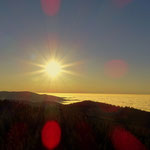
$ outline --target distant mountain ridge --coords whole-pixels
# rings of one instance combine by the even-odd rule
[[[59,142],[56,149],[59,150],[67,150],[65,149],[74,150],[74,149],[83,150],[83,149],[90,150],[92,149],[97,150],[101,149],[104,150],[132,150],[146,150],[150,149],[150,112],[145,112],[140,110],[124,107],[126,108],[112,106],[112,105],[102,103],[89,101],[85,101],[72,104],[66,105],[51,101],[47,103],[34,103],[34,106],[32,102],[26,103],[22,101],[9,100],[5,99],[6,100],[0,101],[0,149],[3,150],[42,150],[46,149],[42,139],[43,139],[43,130],[46,124],[50,124],[55,122],[60,128],[62,134]],[[53,133],[54,139],[58,133],[55,126],[54,127]],[[39,95],[34,93],[19,92],[19,94],[27,94]],[[116,149],[116,144],[119,145],[119,149]],[[9,95],[9,93],[5,92],[3,94]],[[47,132],[49,133],[49,128],[46,128]],[[55,97],[51,96],[51,100]],[[18,92],[14,94],[18,95]]]
[[[59,102],[63,101],[63,99],[58,97],[44,94],[39,94],[31,92],[26,91],[14,92],[4,91],[0,91],[0,100],[7,100],[5,99],[13,100],[17,100],[30,101],[35,102],[50,101]]]

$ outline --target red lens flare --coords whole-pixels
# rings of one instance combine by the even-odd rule
[[[113,78],[119,78],[123,76],[127,73],[128,69],[128,65],[125,61],[121,60],[112,60],[108,62],[105,64],[105,73],[109,76]]]
[[[42,135],[42,142],[45,147],[49,149],[53,149],[57,147],[60,141],[61,137],[61,129],[59,125],[56,121],[48,121],[44,126],[42,130],[41,137]]]
[[[145,146],[133,135],[128,131],[127,131],[123,128],[119,127],[115,127],[115,129],[113,130],[111,139],[114,147],[115,149],[116,150],[146,150]]]
[[[45,14],[49,16],[54,16],[59,12],[60,8],[61,0],[41,0],[41,2],[42,8]]]
[[[131,0],[113,0],[114,4],[118,7],[121,8],[127,5],[131,2],[133,1]]]

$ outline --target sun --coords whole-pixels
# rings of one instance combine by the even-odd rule
[[[73,62],[69,63],[65,63],[65,60],[56,58],[54,56],[50,58],[43,58],[43,62],[39,64],[40,63],[28,62],[31,64],[35,66],[39,67],[39,69],[35,71],[29,73],[33,75],[35,75],[33,74],[40,75],[46,79],[44,80],[53,81],[60,80],[60,79],[68,77],[64,74],[76,75],[74,76],[80,76],[80,74],[76,72],[75,73],[72,69],[73,66],[77,66],[81,64],[83,62],[81,61]],[[58,78],[58,76],[60,77],[61,75],[61,78]]]
[[[60,63],[55,60],[53,60],[49,62],[45,65],[45,71],[50,77],[54,78],[58,76],[62,71],[62,67]]]

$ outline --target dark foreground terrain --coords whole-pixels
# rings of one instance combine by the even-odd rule
[[[37,103],[23,100],[18,101],[14,100],[8,100],[0,100],[0,150],[44,150],[48,149],[65,150],[146,150],[150,149],[150,113],[130,108],[122,108],[106,104],[87,101],[82,102],[68,105],[63,105],[59,103],[51,101],[46,100],[42,102]]]

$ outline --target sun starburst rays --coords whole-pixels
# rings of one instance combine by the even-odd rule
[[[62,69],[61,63],[60,65],[57,61],[53,60],[54,61],[50,61],[45,67],[45,72],[49,74],[47,75],[49,75],[54,78],[55,77],[57,76],[61,73]]]
[[[75,72],[68,69],[73,68],[71,67],[76,66],[82,63],[80,61],[76,62],[69,63],[65,64],[61,63],[64,61],[59,61],[55,58],[51,58],[53,59],[49,59],[49,61],[46,60],[43,64],[40,64],[31,62],[29,63],[39,68],[38,70],[31,72],[29,73],[32,74],[44,74],[48,77],[46,78],[53,79],[51,80],[57,79],[58,76],[62,76],[63,74],[76,75],[80,75]]]

